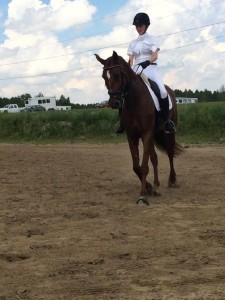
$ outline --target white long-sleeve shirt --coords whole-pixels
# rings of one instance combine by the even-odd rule
[[[128,55],[132,55],[134,58],[134,62],[132,68],[135,72],[141,72],[141,68],[138,64],[147,60],[149,60],[153,52],[160,48],[154,36],[150,35],[147,32],[142,35],[139,35],[135,40],[131,41],[128,47],[127,53]],[[158,69],[157,65],[149,65],[148,67],[143,70],[143,72],[147,77],[156,82],[160,90],[161,96],[163,98],[167,97],[167,92],[164,85],[162,78],[158,70]],[[157,64],[157,60],[153,62]]]
[[[152,53],[156,51],[158,49],[160,49],[158,44],[154,36],[150,35],[147,32],[142,35],[139,35],[135,40],[131,41],[128,47],[127,54],[130,55],[134,56],[135,60],[134,65],[138,64],[142,62],[150,59]]]

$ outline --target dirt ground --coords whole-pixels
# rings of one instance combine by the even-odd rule
[[[0,300],[35,299],[55,300],[94,299],[177,300],[190,299],[225,300],[225,146],[190,147],[175,162],[180,187],[175,189],[167,188],[169,168],[167,157],[159,153],[160,192],[162,197],[151,197],[149,206],[136,205],[140,187],[139,183],[132,170],[131,159],[128,147],[126,143],[117,145],[70,144],[50,145],[34,145],[24,144],[18,145],[0,144],[0,291]],[[152,167],[148,178],[152,182]]]

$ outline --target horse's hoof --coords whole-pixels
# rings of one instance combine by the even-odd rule
[[[180,186],[181,185],[176,182],[174,183],[169,182],[168,185],[169,188],[179,188]]]
[[[149,206],[149,202],[148,198],[144,196],[140,196],[137,201],[136,203],[139,204],[139,202],[141,202],[147,205],[148,206]]]

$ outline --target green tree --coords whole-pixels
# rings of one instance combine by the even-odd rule
[[[64,95],[61,95],[59,100],[57,100],[57,105],[64,106],[70,106],[71,105],[69,96],[67,99]]]
[[[39,92],[37,96],[36,94],[36,97],[44,97],[44,94],[41,92]]]

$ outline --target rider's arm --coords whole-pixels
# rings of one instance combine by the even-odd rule
[[[158,53],[160,50],[158,47],[155,52],[152,53],[150,59],[150,63],[152,63],[158,59]]]
[[[132,66],[134,62],[134,56],[133,55],[129,55],[129,62],[130,66]]]

